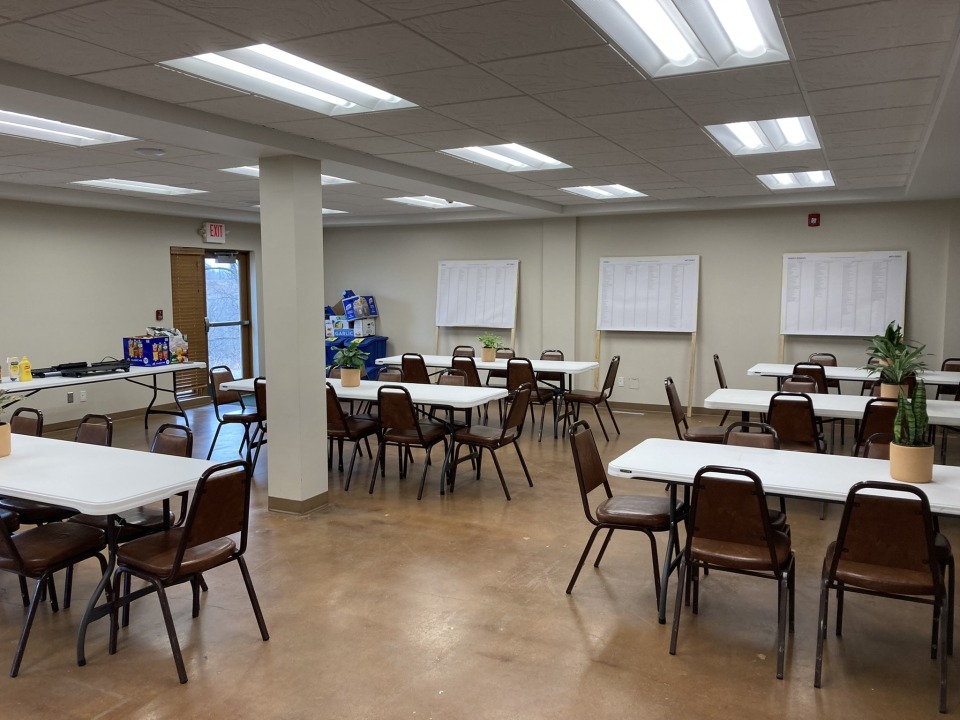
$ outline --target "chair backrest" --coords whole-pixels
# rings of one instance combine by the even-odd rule
[[[817,381],[811,375],[802,375],[792,374],[784,378],[781,384],[780,390],[784,392],[793,392],[818,393]]]
[[[474,357],[476,353],[475,354],[475,350],[472,346],[464,345],[459,345],[454,348],[452,355],[454,357]]]
[[[563,378],[564,374],[560,372],[546,371],[537,372],[537,380],[545,382],[560,382]],[[540,358],[541,361],[564,361],[564,354],[561,350],[549,349],[542,352]]]
[[[936,398],[938,399],[944,396],[948,396],[960,398],[960,385],[938,385]],[[951,372],[960,372],[960,358],[946,358],[941,365],[941,370]]]
[[[10,428],[12,433],[40,437],[43,431],[43,415],[41,411],[33,408],[19,407],[12,415],[10,421]]]
[[[438,376],[437,383],[438,385],[467,386],[467,377],[465,372],[459,369],[449,368],[441,371]]]
[[[75,442],[95,445],[112,446],[113,423],[111,418],[106,415],[88,414],[83,417],[76,431],[75,438]]]
[[[789,443],[809,446],[810,451],[822,452],[823,448],[819,440],[812,400],[806,393],[797,393],[777,392],[771,398],[767,414],[767,423],[773,427],[777,432],[782,445]]]
[[[473,387],[480,387],[481,383],[475,360],[472,356],[454,356],[452,359],[452,368],[463,371],[466,377],[466,385]]]
[[[401,369],[405,383],[430,384],[429,375],[422,355],[415,353],[403,353],[401,360]]]
[[[601,391],[601,394],[605,395],[608,399],[612,394],[616,382],[616,378],[620,363],[620,355],[612,357]]]
[[[342,367],[332,365],[327,368],[327,379],[341,379],[341,375]]]
[[[235,378],[232,371],[228,366],[222,365],[209,368],[210,390],[211,396],[213,400],[216,414],[219,420],[219,405],[226,404],[239,403],[243,408],[243,402],[240,393],[237,391],[221,389],[221,385],[226,382],[232,382]]]
[[[254,379],[254,393],[257,412],[260,417],[261,422],[267,420],[267,392],[266,377],[260,376]]]
[[[327,427],[329,432],[347,432],[345,414],[338,398],[334,387],[328,382],[326,386]]]
[[[414,406],[408,390],[402,386],[386,385],[378,388],[379,423],[384,432],[395,431],[415,431],[418,438],[422,440],[422,435]]]
[[[812,377],[815,381],[817,385],[816,393],[827,393],[828,389],[826,376],[824,366],[818,363],[807,362],[805,363],[796,363],[793,369],[793,373],[797,375],[806,375]]]
[[[185,552],[191,548],[225,537],[240,533],[237,555],[243,554],[246,546],[250,500],[251,478],[250,466],[246,461],[237,460],[216,465],[206,470],[200,477],[187,514],[176,555],[168,577],[175,577],[179,571]]]
[[[708,465],[699,469],[694,478],[686,544],[686,552],[699,539],[768,549],[770,560],[770,570],[778,568],[774,531],[771,526],[765,495],[760,478],[750,470],[726,466]]]
[[[508,360],[515,357],[515,351],[511,348],[499,348],[496,353],[496,359],[506,359]],[[488,371],[487,379],[488,383],[491,378],[500,378],[507,379],[507,371],[494,369]]]
[[[846,501],[828,577],[835,580],[839,563],[857,563],[857,576],[868,566],[882,566],[885,585],[899,573],[906,573],[912,581],[929,576],[932,594],[943,596],[943,582],[937,554],[934,547],[934,524],[927,496],[919,488],[899,483],[870,481],[858,483],[850,489]],[[870,588],[869,581],[862,585],[857,581],[858,586]]]
[[[396,382],[398,383],[403,381],[403,374],[401,369],[393,366],[382,366],[376,379],[381,382]]]
[[[677,434],[679,439],[684,439],[680,428],[681,423],[685,429],[688,427],[683,408],[676,387],[672,378],[668,376],[665,380],[664,384],[670,410]]]
[[[865,380],[862,383],[860,394],[863,395],[865,391],[872,391],[879,386],[879,374],[874,374],[871,379]],[[879,359],[870,356],[867,361],[867,365],[879,365]]]
[[[880,459],[889,460],[890,449],[890,445],[893,441],[894,437],[892,433],[875,433],[869,436],[863,445],[861,452],[861,456],[867,458]]]
[[[598,487],[603,486],[607,498],[612,497],[605,469],[592,432],[589,425],[586,421],[578,421],[572,425],[568,433],[584,511],[586,516],[592,523],[596,523],[591,511],[588,495]]]
[[[774,428],[768,423],[741,421],[733,423],[726,428],[723,444],[738,446],[771,449],[780,449],[779,436]]]
[[[898,401],[894,398],[887,398],[875,397],[867,401],[860,424],[857,442],[858,447],[870,436],[879,433],[893,433],[894,423],[897,411]]]
[[[529,383],[524,383],[511,393],[510,400],[508,404],[508,411],[504,419],[502,428],[501,439],[516,429],[517,438],[521,434],[526,415],[529,405],[532,387]]]
[[[809,355],[808,362],[812,363],[819,364],[825,367],[837,367],[837,359],[834,354],[826,352],[816,352]]]
[[[193,449],[193,432],[188,426],[168,423],[160,426],[156,432],[150,449],[151,453],[163,454],[181,457],[192,457]]]
[[[720,361],[718,354],[714,354],[713,359],[717,376],[718,378],[719,386],[722,390],[728,388],[727,382],[725,378],[725,374]]]
[[[532,368],[532,364],[528,358],[512,358],[507,360],[507,386],[510,391],[515,390],[523,384],[528,383],[533,387],[536,383],[536,379]]]

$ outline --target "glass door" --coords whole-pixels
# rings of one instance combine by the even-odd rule
[[[207,251],[204,258],[204,268],[206,295],[206,321],[208,354],[207,367],[222,365],[230,367],[235,377],[239,378],[252,376],[251,351],[251,334],[249,288],[249,257],[247,253],[226,251],[217,252]]]

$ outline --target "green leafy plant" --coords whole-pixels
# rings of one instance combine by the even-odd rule
[[[888,365],[879,366],[880,373],[882,382],[897,385],[905,385],[910,377],[915,377],[917,372],[926,368],[926,364],[923,359],[925,346],[921,345],[915,347],[905,346],[904,350],[890,361]]]
[[[482,334],[477,337],[477,339],[484,348],[493,348],[498,350],[503,348],[503,340],[501,336],[490,334]]]
[[[338,350],[333,359],[335,365],[344,368],[350,368],[361,369],[365,367],[365,363],[370,353],[360,350],[361,337],[353,340],[346,346]]]
[[[24,396],[10,393],[4,390],[0,389],[0,420],[2,420],[2,412],[8,407],[24,399]]]
[[[911,345],[904,340],[902,327],[893,321],[888,324],[883,335],[872,336],[867,348],[867,356],[877,362],[862,368],[874,373],[879,373],[882,382],[898,385],[904,384],[907,379],[926,367],[926,362],[923,360],[925,345]]]
[[[918,380],[914,392],[912,400],[908,398],[904,392],[899,395],[897,412],[894,424],[894,442],[899,445],[910,446],[929,446],[928,427],[928,416],[926,406],[926,392],[925,385],[922,380]]]

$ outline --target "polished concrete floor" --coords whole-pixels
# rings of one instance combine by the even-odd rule
[[[369,459],[359,460],[353,489],[346,494],[336,464],[330,478],[330,506],[305,517],[267,513],[265,458],[257,471],[248,560],[272,638],[262,642],[235,565],[209,572],[199,619],[191,619],[188,586],[171,590],[171,604],[191,681],[179,686],[156,598],[148,597],[135,604],[130,627],[121,631],[118,655],[106,653],[107,623],[98,621],[87,636],[87,666],[77,668],[74,658],[76,623],[98,576],[93,561],[78,569],[74,607],[54,615],[47,605],[40,610],[18,679],[3,679],[0,717],[117,718],[664,718],[905,718],[937,716],[937,668],[929,656],[930,611],[927,607],[852,595],[847,598],[843,638],[828,634],[822,690],[813,689],[818,583],[824,551],[837,530],[840,511],[835,505],[820,522],[815,503],[791,501],[788,508],[798,563],[796,633],[788,641],[785,680],[775,679],[776,586],[774,582],[715,572],[703,581],[699,617],[684,610],[677,656],[668,655],[669,625],[657,624],[647,539],[637,533],[615,535],[600,569],[586,566],[572,595],[563,592],[590,530],[583,514],[567,444],[549,438],[538,444],[527,433],[521,443],[536,486],[528,488],[510,451],[503,454],[513,501],[505,501],[491,463],[485,462],[482,481],[461,474],[454,495],[438,496],[438,466],[431,468],[424,500],[415,500],[421,454],[406,481],[398,481],[395,462],[388,463],[387,479],[368,495]],[[646,437],[674,434],[667,414],[617,414],[624,434],[599,446],[607,461]],[[11,659],[24,616],[14,576],[0,577],[0,661]],[[149,440],[139,419],[118,421],[115,445],[144,450]],[[190,411],[199,456],[204,456],[214,429],[209,409]],[[662,493],[660,485],[620,479],[616,491]],[[959,670],[951,660],[950,712],[960,712]],[[217,459],[232,459],[238,436],[221,437]],[[942,528],[960,548],[960,523],[947,519]],[[960,442],[955,441],[950,460],[959,461]]]

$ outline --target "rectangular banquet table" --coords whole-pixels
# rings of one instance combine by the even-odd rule
[[[879,375],[875,372],[859,367],[839,366],[824,366],[825,373],[827,380],[841,380],[858,382],[878,380]],[[748,369],[747,374],[751,376],[763,376],[783,378],[793,374],[794,365],[778,363],[759,363]],[[960,384],[960,372],[933,370],[920,371],[919,375],[928,385],[955,385]]]

